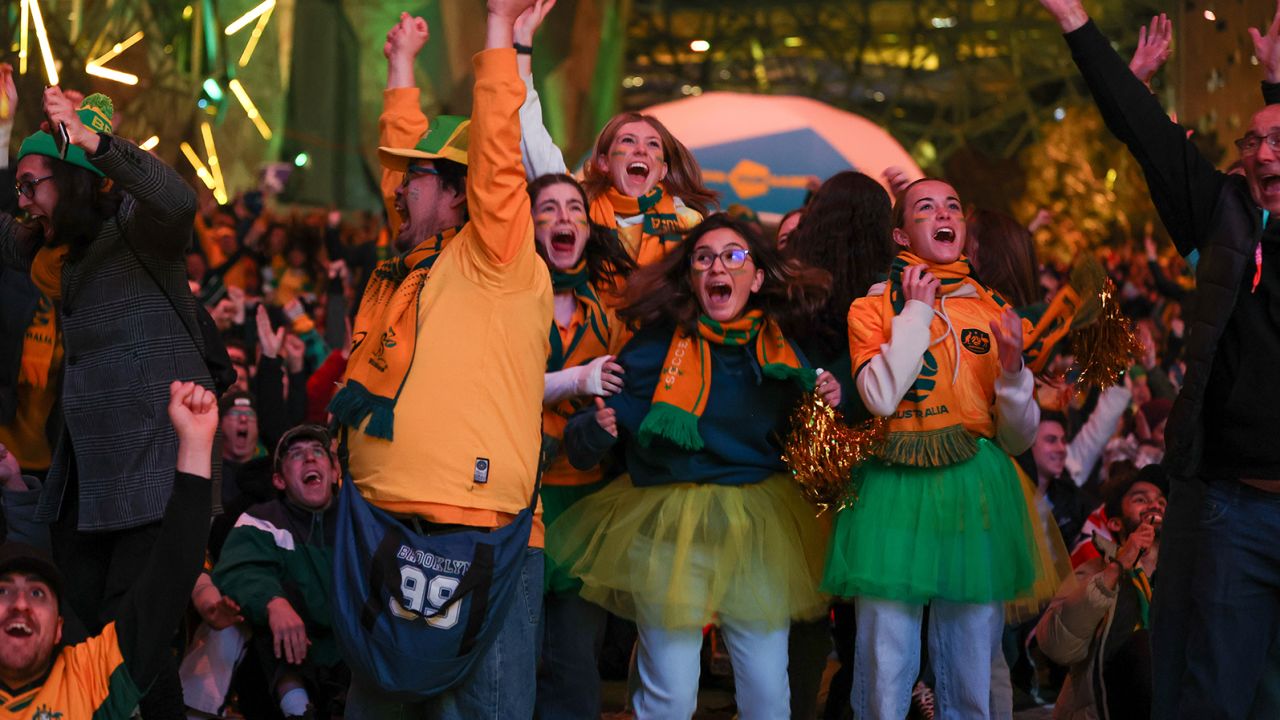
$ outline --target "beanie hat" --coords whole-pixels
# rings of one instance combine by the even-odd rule
[[[84,149],[68,144],[65,157],[59,152],[56,142],[50,133],[39,131],[27,137],[21,144],[18,155],[18,161],[28,155],[41,155],[57,159],[88,170],[100,178],[105,174],[89,161]],[[77,111],[83,125],[98,133],[112,133],[113,104],[109,97],[99,92],[85,97]]]

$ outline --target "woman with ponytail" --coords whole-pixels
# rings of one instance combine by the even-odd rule
[[[998,652],[1006,602],[1028,594],[1045,571],[1037,555],[1036,529],[1012,459],[1034,442],[1040,414],[1033,398],[1033,376],[1022,360],[1024,323],[1000,297],[973,278],[963,251],[966,228],[957,191],[945,182],[925,179],[906,187],[895,209],[893,239],[902,249],[891,265],[888,279],[854,302],[849,312],[849,340],[857,390],[869,411],[888,420],[888,437],[876,458],[854,469],[849,503],[837,513],[822,589],[856,601],[858,627],[851,702],[857,718],[896,720],[906,715],[919,664],[919,641],[925,605],[930,607],[928,638],[931,662],[937,679],[937,707],[941,718],[990,718],[992,653]]]
[[[710,622],[720,623],[732,657],[740,718],[789,717],[787,664],[789,624],[821,614],[827,603],[816,587],[827,533],[781,463],[779,441],[793,407],[815,386],[831,404],[839,404],[842,389],[830,374],[812,369],[786,333],[825,301],[830,275],[782,257],[752,229],[720,214],[702,222],[664,260],[637,271],[629,281],[621,317],[639,329],[617,358],[628,379],[622,391],[573,416],[566,431],[566,452],[575,467],[592,467],[616,447],[629,472],[570,508],[548,530],[548,553],[583,581],[583,597],[637,623],[639,634],[637,665],[640,684],[632,699],[637,718],[690,718],[696,706],[702,629]]]

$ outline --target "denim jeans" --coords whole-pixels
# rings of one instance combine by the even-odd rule
[[[636,720],[680,720],[691,718],[696,709],[703,635],[700,629],[670,630],[641,623],[638,627],[637,667],[640,684],[632,697]],[[787,668],[789,629],[763,630],[741,626],[722,617],[720,624],[733,668],[738,716],[742,720],[773,720],[790,717],[790,701]]]
[[[544,598],[544,607],[541,663],[538,671],[536,717],[540,720],[593,720],[601,714],[601,687],[598,667],[608,616],[604,609],[574,594],[549,593]]]
[[[441,695],[420,702],[404,703],[388,699],[380,691],[353,682],[347,698],[345,720],[526,720],[533,716],[536,683],[537,635],[542,609],[542,577],[544,562],[542,549],[529,548],[518,583],[501,630],[491,646],[466,679]]]
[[[1176,641],[1185,638],[1181,657],[1185,668],[1180,678],[1161,677],[1163,666],[1156,666],[1155,718],[1249,718],[1280,623],[1280,557],[1274,550],[1280,531],[1280,497],[1235,481],[1217,481],[1206,486],[1195,519],[1178,516],[1174,528],[1166,527],[1162,542],[1154,629],[1155,653],[1177,652]],[[1176,488],[1169,508],[1193,493],[1178,493],[1199,481],[1189,481]],[[1169,539],[1176,541],[1174,551],[1166,545]],[[1175,594],[1184,591],[1185,605]]]
[[[935,677],[936,714],[939,720],[988,720],[991,716],[992,654],[996,648],[1003,625],[1003,607],[1002,603],[982,604],[962,604],[936,599],[930,603],[928,638],[930,658]],[[855,716],[861,720],[901,720],[909,710],[911,692],[919,672],[920,656],[920,636],[924,606],[870,597],[858,597],[857,602],[857,632],[853,690],[851,698]]]

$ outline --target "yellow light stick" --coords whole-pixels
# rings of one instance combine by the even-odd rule
[[[112,60],[144,37],[144,31],[138,31],[127,39],[114,45],[108,52],[97,58],[90,60],[86,63],[86,72],[91,75],[131,85],[136,85],[139,79],[136,75],[106,68],[102,66]]]
[[[59,76],[54,60],[51,47],[43,20],[38,0],[27,0],[30,9],[31,19],[34,25],[44,64],[49,85],[55,86],[59,84]]]
[[[275,0],[264,0],[264,1],[234,21],[225,28],[224,33],[228,36],[235,34],[245,27],[251,22],[274,7],[275,5]]]
[[[149,151],[157,147],[160,141],[159,136],[153,135],[139,145],[139,148],[145,151]]]
[[[211,127],[208,122],[201,122],[201,131],[205,146],[209,169],[214,181],[213,193],[215,198],[221,204],[227,204],[228,197],[223,176],[221,172]]]
[[[248,116],[264,139],[270,140],[272,135],[270,128],[263,119],[239,79],[231,79],[229,83],[229,87],[245,111]]]
[[[198,178],[212,191],[215,187],[215,183],[207,168],[197,155],[191,145],[185,141],[180,144],[180,150],[196,171]]]
[[[20,40],[19,59],[19,70],[20,74],[27,74],[28,46],[29,0],[21,0]]]
[[[246,67],[273,12],[274,6],[266,11],[259,19],[254,29],[238,62],[240,67]]]

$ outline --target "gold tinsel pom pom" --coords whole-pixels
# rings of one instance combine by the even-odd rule
[[[806,499],[819,506],[820,512],[845,502],[851,471],[854,466],[871,458],[884,441],[887,430],[887,419],[874,418],[854,428],[846,426],[840,412],[827,404],[816,392],[810,392],[792,414],[790,432],[785,443],[783,459],[791,469],[795,480]]]
[[[1115,296],[1115,287],[1110,279],[1105,282],[1101,295],[1101,308],[1098,320],[1073,332],[1072,337],[1072,347],[1080,372],[1079,382],[1084,385],[1103,387],[1114,385],[1142,352],[1142,343],[1137,339],[1132,322],[1123,316]]]

